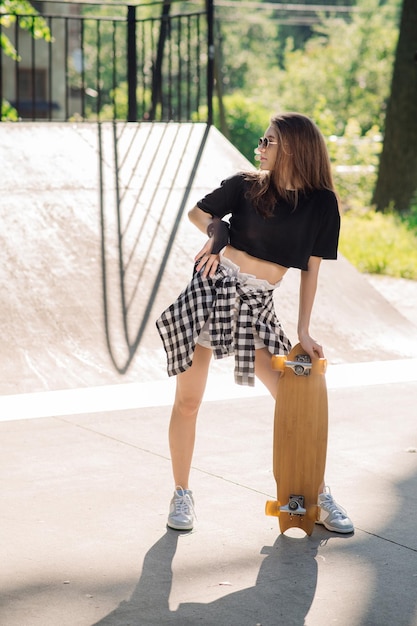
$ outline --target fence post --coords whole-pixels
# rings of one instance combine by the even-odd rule
[[[3,50],[4,49],[0,48],[0,122],[4,121],[3,120]],[[2,23],[0,20],[0,40],[4,39],[3,38],[2,27]]]
[[[127,71],[128,93],[128,121],[133,122],[137,121],[137,62],[136,39],[136,6],[128,5],[127,26]]]
[[[214,0],[206,0],[207,21],[208,31],[208,53],[207,76],[207,109],[208,107],[207,123],[212,126],[213,120],[213,97],[214,75],[214,61],[215,55],[214,32]]]

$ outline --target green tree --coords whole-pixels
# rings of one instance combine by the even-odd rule
[[[371,203],[381,143],[380,129],[384,119],[385,104],[389,94],[389,86],[395,47],[398,34],[397,19],[399,0],[389,0],[382,5],[376,0],[360,0],[350,19],[340,17],[324,18],[322,23],[314,27],[312,36],[303,48],[296,49],[291,39],[287,40],[283,67],[279,67],[270,54],[269,38],[274,36],[269,19],[267,27],[251,32],[254,38],[261,32],[262,41],[246,42],[245,56],[250,48],[253,62],[250,71],[242,71],[240,79],[242,86],[229,91],[228,87],[235,78],[224,82],[226,94],[223,99],[230,139],[252,161],[254,138],[265,130],[265,123],[273,110],[298,110],[314,118],[329,141],[328,145],[334,168],[335,181],[345,208],[367,207]],[[237,43],[234,33],[223,27],[223,55],[230,54]],[[236,49],[232,62],[239,67],[240,51]],[[253,55],[261,43],[266,53]],[[222,68],[232,71],[225,61]],[[254,115],[254,109],[259,109],[259,116]],[[230,35],[234,44],[226,41]]]
[[[400,29],[391,86],[391,91],[386,114],[384,143],[380,160],[378,177],[374,195],[374,202],[378,210],[384,210],[393,205],[397,211],[404,212],[409,209],[417,190],[417,53],[416,44],[417,22],[417,4],[415,0],[403,0]]]
[[[255,150],[257,146],[257,139],[265,130],[268,126],[271,114],[271,110],[265,107],[256,100],[247,97],[243,92],[236,91],[232,94],[228,94],[223,97],[223,102],[226,122],[231,141],[236,148],[252,163],[256,163],[255,154]],[[219,106],[219,101],[215,99],[213,109],[213,123],[220,131],[222,127]],[[207,114],[206,107],[201,107],[199,114],[200,119],[207,119]]]
[[[221,82],[223,94],[230,94],[237,90],[245,91],[251,98],[256,96],[257,91],[268,92],[274,84],[274,76],[267,76],[270,70],[275,71],[279,52],[278,31],[277,21],[273,19],[273,14],[270,10],[254,11],[239,11],[239,19],[236,19],[236,7],[221,7],[216,7],[215,36],[217,52],[216,59],[218,66],[218,78]]]
[[[164,55],[165,42],[168,34],[169,24],[168,18],[171,10],[172,4],[171,0],[164,0],[162,6],[157,49],[155,62],[152,71],[152,105],[149,114],[149,120],[155,120],[156,114],[158,107],[162,106],[162,71]]]
[[[23,30],[29,32],[34,39],[42,39],[51,43],[52,40],[50,31],[45,21],[39,14],[37,10],[26,0],[2,0],[0,3],[0,46],[5,54],[17,62],[21,60],[13,44],[4,31],[12,26],[17,22],[18,26]],[[18,119],[17,111],[5,99],[1,103],[0,119],[14,121]]]
[[[81,12],[83,19],[82,27],[83,45],[83,72],[76,69],[72,59],[70,59],[69,78],[70,86],[83,92],[89,96],[85,101],[86,117],[94,117],[102,113],[104,107],[106,113],[104,117],[111,119],[114,114],[112,106],[116,99],[116,92],[126,88],[126,31],[125,27],[126,11],[126,6],[120,5],[86,5],[82,6]],[[97,17],[104,18],[98,21]]]
[[[363,134],[376,125],[381,128],[384,117],[385,103],[388,97],[393,55],[397,36],[396,20],[397,0],[390,1],[380,6],[379,0],[358,0],[357,9],[350,20],[330,17],[314,28],[314,34],[306,44],[304,49],[295,50],[292,41],[288,40],[284,60],[284,68],[278,72],[275,97],[280,107],[287,110],[298,109],[310,115],[325,114],[332,117],[334,125],[332,132],[341,135],[349,119],[356,118]]]
[[[139,119],[160,119],[162,115],[162,99],[161,89],[165,88],[165,94],[170,89],[170,106],[178,111],[185,98],[184,94],[190,93],[191,106],[194,103],[196,92],[200,87],[194,74],[187,83],[187,63],[189,57],[195,66],[198,51],[203,55],[207,50],[200,50],[202,34],[197,31],[195,19],[190,19],[188,27],[186,18],[180,21],[178,16],[193,14],[192,7],[186,2],[175,3],[165,0],[160,3],[152,3],[136,6],[136,17],[138,77],[137,94],[138,102],[137,113]],[[71,85],[94,94],[100,92],[101,101],[90,99],[86,113],[88,118],[99,114],[101,119],[115,116],[120,119],[125,108],[126,97],[122,91],[127,89],[126,38],[125,20],[126,16],[126,5],[121,5],[84,5],[82,11],[84,19],[84,76],[73,70],[71,78]],[[96,16],[107,18],[97,23]],[[171,4],[176,14],[170,15]],[[171,77],[175,90],[169,84]],[[205,59],[199,59],[203,65]]]
[[[341,15],[349,16],[350,12],[349,7],[356,4],[356,0],[293,0],[291,5],[283,6],[281,0],[265,0],[270,5],[275,3],[278,4],[277,13],[273,16],[279,22],[278,33],[278,39],[280,46],[280,64],[285,48],[285,43],[288,39],[292,40],[295,49],[303,48],[306,43],[314,34],[314,24],[323,21],[325,15]],[[329,4],[329,10],[324,14],[322,8]],[[316,5],[320,5],[320,13],[317,13]],[[341,7],[340,12],[336,10]]]

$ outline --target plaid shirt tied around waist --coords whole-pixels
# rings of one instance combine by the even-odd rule
[[[254,368],[255,349],[254,344],[254,328],[271,354],[287,354],[291,348],[291,344],[284,332],[275,312],[273,300],[273,289],[263,286],[245,285],[237,274],[232,274],[220,264],[214,277],[203,278],[200,272],[195,272],[193,278],[174,303],[169,306],[155,322],[167,355],[167,370],[169,376],[176,375],[190,368],[198,337],[205,323],[209,319],[209,331],[211,346],[216,359],[235,354],[235,380],[237,384],[253,386],[255,381]]]

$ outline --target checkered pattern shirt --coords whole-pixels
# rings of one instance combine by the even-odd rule
[[[291,345],[282,328],[275,314],[273,299],[273,289],[242,284],[238,275],[230,275],[225,268],[219,265],[215,276],[204,278],[199,272],[195,272],[193,278],[174,303],[163,312],[156,322],[157,327],[167,355],[167,370],[169,376],[177,375],[190,367],[198,337],[206,321],[209,320],[209,332],[211,345],[216,359],[235,354],[235,380],[237,384],[253,386],[255,378],[254,373],[254,329],[272,354],[285,354],[290,351]]]

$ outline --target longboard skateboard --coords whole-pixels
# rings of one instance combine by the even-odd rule
[[[272,356],[272,367],[280,372],[275,410],[273,448],[273,468],[277,489],[277,501],[267,501],[265,511],[267,515],[278,516],[281,533],[293,527],[302,529],[308,536],[312,534],[319,512],[317,504],[319,489],[324,478],[327,446],[328,422],[328,405],[325,375],[327,363],[326,359],[316,359],[312,361],[298,343],[287,356],[276,355]]]

